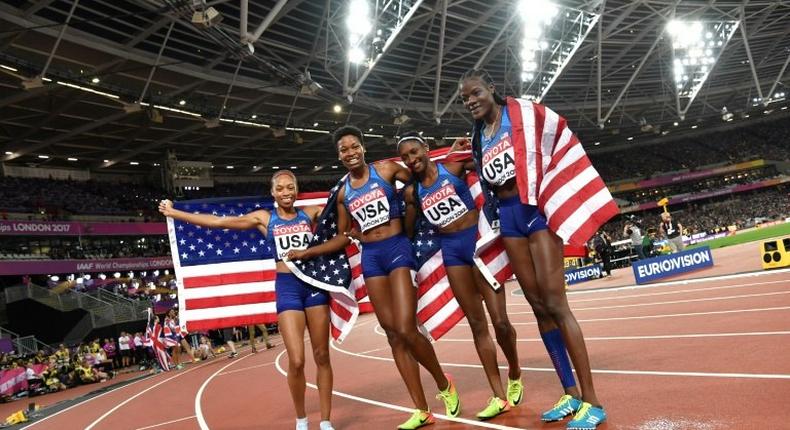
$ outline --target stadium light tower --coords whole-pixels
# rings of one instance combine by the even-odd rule
[[[522,23],[523,34],[520,51],[521,69],[521,96],[540,102],[548,92],[567,64],[599,19],[599,15],[558,5],[548,0],[520,0],[518,10]]]
[[[739,25],[739,21],[688,21],[672,20],[666,25],[666,30],[672,40],[673,66],[673,73],[676,92],[676,104],[680,118],[684,119],[686,113],[708,77],[715,64]]]
[[[349,0],[347,4],[345,25],[348,38],[346,49],[347,60],[345,66],[343,82],[344,95],[352,102],[351,96],[357,92],[379,61],[393,43],[398,35],[421,5],[424,0]],[[351,83],[352,73],[356,79]]]

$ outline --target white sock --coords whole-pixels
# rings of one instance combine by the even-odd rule
[[[320,430],[334,430],[334,429],[330,421],[326,420],[320,422]]]
[[[308,430],[308,419],[309,418],[306,417],[302,418],[297,418],[296,421],[296,430]]]

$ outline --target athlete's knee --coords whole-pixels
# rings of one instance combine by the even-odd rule
[[[570,308],[565,295],[563,294],[550,294],[543,298],[543,305],[546,313],[556,320],[557,319],[567,316],[571,313]]]
[[[546,309],[543,299],[537,294],[525,293],[527,300],[530,305],[537,320],[545,320],[546,318],[550,318],[550,316]]]
[[[469,318],[468,316],[467,320],[469,324],[474,338],[477,339],[484,336],[489,334],[487,320],[483,319]]]
[[[305,362],[304,357],[299,357],[293,356],[292,358],[289,354],[289,373],[292,372],[302,373],[304,370]]]
[[[499,344],[508,343],[510,342],[512,337],[515,335],[515,331],[509,320],[505,319],[501,319],[503,320],[493,321],[492,323],[495,332],[496,338]]]
[[[389,345],[394,349],[400,347],[406,347],[408,344],[408,340],[406,335],[403,331],[392,328],[386,328],[384,329]]]
[[[328,366],[330,363],[330,359],[329,350],[326,348],[320,348],[313,351],[313,355],[316,365],[320,367],[323,366]]]

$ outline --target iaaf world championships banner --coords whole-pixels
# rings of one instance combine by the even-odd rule
[[[137,258],[90,260],[64,260],[0,261],[0,275],[30,275],[76,273],[86,273],[147,270],[173,268],[172,257],[155,257],[153,258]]]
[[[167,235],[166,223],[108,223],[92,222],[82,223],[78,222],[38,221],[0,221],[0,236],[80,236],[103,235]]]

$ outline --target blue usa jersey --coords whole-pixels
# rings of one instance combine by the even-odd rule
[[[307,248],[312,238],[312,224],[308,215],[301,210],[297,210],[296,218],[290,219],[284,219],[279,216],[276,209],[272,209],[267,231],[267,241],[271,249],[274,250],[274,256],[276,261],[281,261],[290,250],[303,250]]]
[[[350,178],[346,180],[345,187],[344,205],[358,224],[362,233],[375,227],[386,223],[391,219],[401,217],[401,201],[391,184],[381,178],[376,171],[373,165],[369,165],[369,179],[365,184],[358,188],[351,187]]]
[[[430,223],[441,228],[449,225],[460,218],[470,210],[476,208],[468,186],[465,181],[448,171],[442,163],[437,163],[438,175],[436,180],[431,186],[425,187],[420,183],[416,184],[422,212]]]

